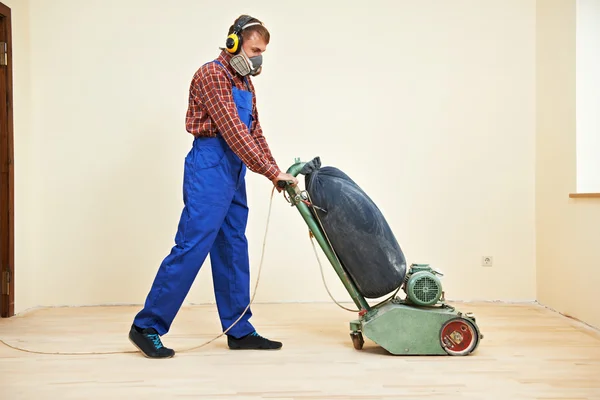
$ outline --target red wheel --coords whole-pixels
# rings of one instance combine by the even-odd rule
[[[442,327],[440,334],[441,345],[448,354],[454,356],[462,356],[471,353],[475,348],[479,340],[477,331],[471,322],[462,318],[457,318],[446,322]]]

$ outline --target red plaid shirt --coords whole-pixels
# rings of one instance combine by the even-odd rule
[[[261,174],[272,180],[278,176],[280,170],[270,150],[262,131],[257,112],[255,90],[251,80],[247,77],[250,90],[253,94],[253,121],[249,133],[246,126],[239,118],[232,94],[231,80],[222,67],[215,63],[209,63],[199,68],[193,77],[189,91],[189,102],[186,117],[186,130],[197,137],[215,137],[218,131],[231,148],[251,171]],[[227,69],[237,88],[248,90],[241,76],[230,66],[229,61],[232,56],[223,50],[217,59]]]

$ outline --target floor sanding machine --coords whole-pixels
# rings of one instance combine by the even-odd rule
[[[339,169],[329,166],[321,167],[321,159],[317,157],[307,163],[296,159],[286,172],[294,176],[305,175],[305,189],[282,182],[278,183],[290,204],[297,208],[307,225],[312,239],[317,241],[358,309],[358,318],[349,322],[350,335],[354,348],[361,351],[364,344],[364,336],[394,355],[440,355],[463,356],[471,354],[478,346],[483,337],[472,313],[463,313],[446,302],[440,278],[442,274],[427,264],[407,264],[403,253],[380,210],[359,186],[347,175]],[[375,305],[369,305],[367,298],[386,298]]]

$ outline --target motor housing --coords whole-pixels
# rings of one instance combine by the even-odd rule
[[[418,306],[432,306],[438,303],[443,298],[443,293],[441,281],[437,276],[444,276],[440,272],[436,271],[427,264],[412,264],[406,276],[403,288],[407,296],[407,301]]]

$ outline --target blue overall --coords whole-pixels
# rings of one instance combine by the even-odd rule
[[[167,333],[206,258],[210,253],[210,258],[216,303],[223,331],[229,328],[244,311],[250,300],[250,284],[248,246],[245,234],[248,216],[245,181],[246,167],[241,160],[230,148],[221,136],[213,138],[195,138],[192,147],[185,159],[183,194],[184,206],[175,237],[175,244],[160,266],[143,308],[135,317],[134,324],[141,328],[155,328],[159,335]],[[252,121],[252,92],[236,88],[231,75],[227,73],[232,83],[232,93],[240,119],[249,129]],[[254,328],[249,321],[252,315],[250,307],[237,324],[227,334],[239,338],[253,332]]]

